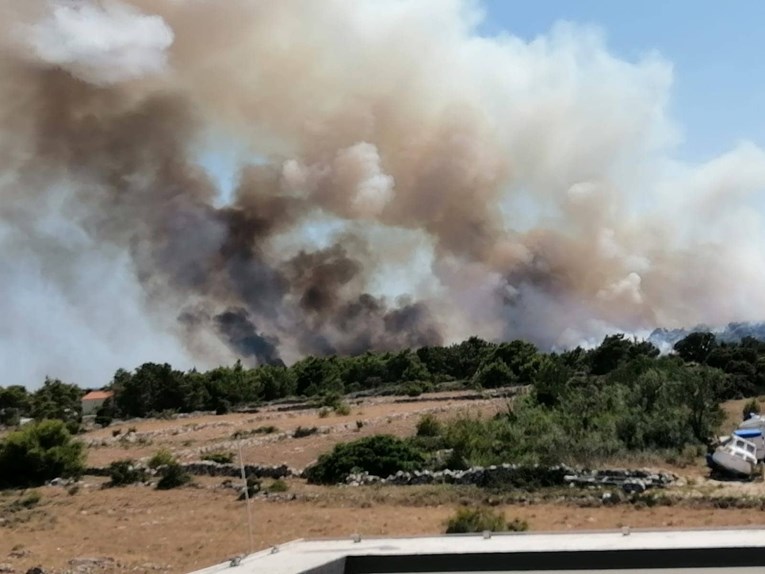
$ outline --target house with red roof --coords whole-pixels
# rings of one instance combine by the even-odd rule
[[[110,391],[91,391],[84,395],[81,400],[82,412],[83,416],[94,415],[99,410],[106,400],[112,397],[114,393]]]

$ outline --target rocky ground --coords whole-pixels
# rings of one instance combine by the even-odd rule
[[[678,476],[671,486],[630,493],[616,485],[588,489],[586,484],[531,492],[513,491],[495,492],[467,484],[422,484],[420,478],[399,484],[367,484],[357,479],[358,486],[316,487],[298,478],[286,478],[287,492],[259,494],[252,503],[255,548],[265,548],[297,538],[429,534],[443,533],[445,520],[462,504],[490,504],[504,511],[508,519],[517,518],[527,521],[532,531],[549,530],[660,527],[752,526],[765,524],[765,484],[710,481],[700,460],[683,467],[663,464],[662,469]],[[236,556],[249,548],[245,503],[238,501],[237,481],[223,476],[197,476],[192,486],[162,492],[146,486],[103,489],[104,478],[88,475],[78,485],[59,484],[29,491],[0,493],[0,572],[23,574],[37,567],[47,573],[153,572],[183,573]],[[412,434],[420,415],[429,412],[444,418],[467,412],[490,415],[506,407],[506,397],[476,397],[464,392],[409,400],[378,398],[352,404],[348,416],[320,416],[318,410],[281,410],[275,406],[253,414],[203,415],[167,420],[130,421],[86,433],[89,465],[100,468],[117,459],[149,457],[160,448],[168,448],[188,464],[211,450],[236,450],[235,432],[241,434],[245,462],[252,465],[282,465],[300,470],[337,442],[383,432],[403,436]],[[317,433],[301,438],[292,438],[296,427],[317,427]],[[633,466],[658,461],[627,461]],[[273,479],[265,478],[262,483],[267,490]],[[735,404],[728,409],[734,417]]]

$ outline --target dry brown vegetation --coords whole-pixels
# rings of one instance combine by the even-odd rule
[[[49,572],[78,572],[76,558],[103,558],[91,572],[188,572],[244,552],[249,548],[244,504],[230,488],[222,488],[220,478],[196,478],[193,486],[162,492],[145,486],[102,489],[103,478],[87,477],[76,491],[61,487],[39,487],[40,502],[28,501],[29,492],[7,491],[0,496],[0,561],[21,572],[40,564]],[[586,507],[577,504],[544,501],[507,503],[512,498],[487,494],[479,489],[448,487],[397,487],[331,488],[306,485],[302,480],[290,479],[287,493],[253,501],[255,548],[264,548],[298,538],[394,535],[435,534],[443,532],[445,522],[459,505],[489,503],[505,511],[506,517],[527,520],[532,531],[632,527],[690,527],[765,524],[765,514],[759,509],[740,510],[682,503],[666,506],[629,505]],[[164,446],[184,460],[197,460],[204,451],[230,449],[232,434],[272,425],[280,432],[244,438],[246,463],[285,464],[301,469],[337,442],[378,433],[411,435],[420,416],[428,411],[443,419],[464,412],[491,414],[506,407],[506,398],[465,399],[465,393],[446,396],[423,396],[418,401],[398,402],[392,398],[379,398],[352,405],[349,416],[319,416],[317,409],[284,412],[272,407],[257,413],[127,422],[86,433],[83,439],[110,443],[88,448],[89,464],[103,466],[116,459],[149,457]],[[701,462],[675,470],[689,479],[675,489],[685,495],[765,497],[765,483],[716,483],[707,479]],[[321,433],[297,440],[290,437],[297,426],[319,426]],[[739,401],[725,405],[732,421],[741,418]],[[132,427],[143,440],[130,443],[118,439]],[[115,429],[123,431],[113,438]]]

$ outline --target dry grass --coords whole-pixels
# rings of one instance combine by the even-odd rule
[[[65,568],[71,557],[102,556],[113,558],[118,564],[110,572],[145,571],[162,566],[161,571],[182,573],[223,560],[246,550],[248,546],[245,508],[232,491],[208,488],[185,488],[161,493],[142,486],[121,489],[87,488],[72,496],[59,488],[39,488],[43,499],[28,520],[11,528],[0,529],[0,558],[22,571],[41,563],[47,570]],[[253,501],[255,546],[264,548],[302,537],[348,537],[357,532],[365,536],[432,534],[443,533],[444,523],[459,503],[446,501],[442,494],[431,499],[432,505],[414,508],[397,500],[365,502],[363,493],[355,493],[352,498],[330,496],[312,501],[269,502],[262,500]],[[732,510],[655,507],[640,510],[630,506],[585,509],[551,504],[498,506],[507,516],[528,521],[532,530],[563,530],[616,528],[627,525],[637,528],[646,527],[754,525],[763,523],[761,513]],[[27,554],[20,558],[10,558],[12,549],[21,547]]]
[[[187,572],[241,553],[248,548],[245,506],[231,489],[218,488],[222,479],[197,479],[197,486],[162,492],[139,486],[116,489],[100,489],[102,480],[88,477],[84,486],[70,496],[65,488],[40,488],[41,501],[30,508],[8,510],[21,495],[13,492],[0,493],[0,518],[6,517],[0,528],[0,561],[22,571],[39,564],[48,572],[63,571],[72,557],[109,557],[116,561],[105,572]],[[312,486],[291,479],[286,498],[296,495],[296,500],[268,501],[260,498],[253,502],[255,547],[264,548],[298,538],[345,537],[357,532],[367,536],[431,534],[443,533],[445,522],[459,504],[493,503],[511,519],[527,520],[532,531],[618,528],[624,525],[635,527],[695,527],[753,525],[765,523],[762,512],[677,506],[642,508],[627,505],[604,508],[580,508],[565,504],[506,504],[509,497],[494,496],[479,489],[438,486],[408,487],[331,488]],[[244,440],[246,462],[304,467],[337,442],[379,433],[407,436],[413,433],[420,416],[428,411],[443,419],[468,411],[489,416],[506,407],[506,399],[466,401],[456,392],[447,402],[426,396],[417,402],[395,402],[391,398],[369,400],[362,404],[351,404],[350,415],[320,418],[316,409],[283,413],[271,408],[255,414],[234,414],[171,420],[132,421],[120,425],[124,432],[132,426],[152,443],[121,446],[117,444],[89,449],[89,463],[103,466],[116,459],[148,457],[164,446],[185,460],[198,459],[200,451],[227,448],[234,433],[272,424],[287,436],[298,426],[325,428],[325,433],[297,439],[258,434]],[[682,491],[703,494],[765,496],[765,484],[714,483],[705,478],[702,464],[675,470],[694,481]],[[743,402],[733,401],[725,405],[731,423],[740,419]],[[85,439],[112,439],[112,427],[86,433]],[[652,462],[661,467],[661,461],[620,461],[624,463]],[[364,421],[361,429],[357,428],[356,420]]]

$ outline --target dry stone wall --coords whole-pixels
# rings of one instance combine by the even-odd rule
[[[466,470],[456,470],[400,472],[385,478],[374,476],[367,473],[350,474],[345,483],[352,486],[375,484],[404,485],[445,484],[471,485],[488,488],[510,488],[569,486],[588,487],[620,487],[627,492],[642,492],[651,488],[663,488],[674,482],[677,477],[671,473],[642,470],[613,469],[607,470],[591,470],[575,469],[565,466],[556,466],[550,467],[503,464],[494,466],[470,468]]]

